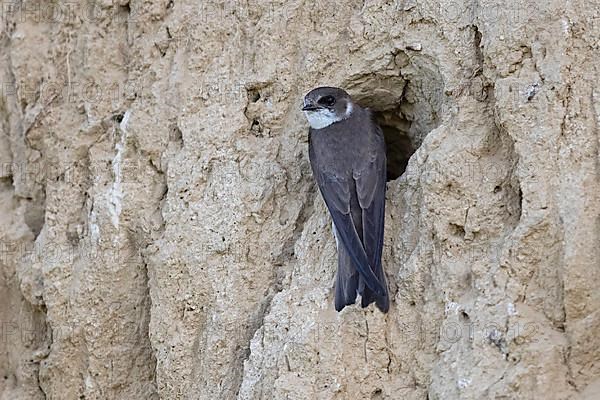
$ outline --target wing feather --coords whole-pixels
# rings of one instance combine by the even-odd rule
[[[385,289],[380,283],[369,263],[369,258],[366,253],[355,226],[350,213],[350,183],[342,177],[330,175],[319,171],[315,175],[319,188],[331,215],[340,239],[341,243],[345,248],[356,266],[359,273],[363,278],[366,284],[372,291],[381,296],[385,295]]]
[[[389,307],[389,301],[385,276],[381,262],[384,236],[385,202],[386,181],[387,175],[386,170],[385,143],[379,127],[377,135],[373,135],[375,142],[367,162],[360,168],[354,171],[353,176],[356,186],[358,201],[362,210],[363,245],[373,272],[384,289],[386,294],[375,298],[367,291],[363,294],[363,307],[373,301],[376,301],[377,305],[385,313]]]
[[[375,143],[367,162],[353,172],[353,177],[356,183],[356,189],[359,203],[362,210],[363,240],[365,249],[372,267],[377,268],[381,268],[381,255],[383,246],[385,207],[386,173],[385,143],[381,134],[373,136]]]

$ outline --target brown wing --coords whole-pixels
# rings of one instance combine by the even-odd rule
[[[387,289],[381,285],[370,264],[369,259],[358,233],[350,212],[350,191],[353,186],[353,182],[348,181],[353,178],[336,175],[329,170],[326,166],[321,165],[321,161],[315,155],[314,149],[309,145],[309,155],[314,176],[322,195],[329,210],[336,228],[341,243],[345,248],[368,288],[378,295],[382,297],[386,295]]]
[[[373,142],[369,150],[368,156],[363,164],[353,172],[353,177],[356,183],[356,189],[359,202],[362,211],[363,245],[370,265],[378,281],[385,290],[385,295],[374,299],[369,292],[363,293],[362,298],[363,306],[375,300],[379,308],[385,312],[389,307],[389,300],[387,294],[387,286],[381,262],[384,233],[386,177],[386,156],[384,139],[379,127],[373,124],[375,131],[372,135]]]

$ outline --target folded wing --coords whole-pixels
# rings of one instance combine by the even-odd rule
[[[389,309],[389,300],[386,281],[381,261],[383,245],[385,210],[386,172],[385,143],[379,128],[377,133],[372,136],[374,144],[368,157],[362,165],[353,172],[353,178],[355,182],[358,201],[362,210],[363,245],[370,266],[379,283],[385,289],[383,294],[365,289],[362,294],[362,305],[365,306],[374,301],[381,310],[385,312]]]
[[[332,217],[334,223],[341,243],[346,249],[349,256],[352,260],[366,286],[379,297],[384,297],[387,293],[387,289],[380,282],[378,278],[375,274],[370,259],[374,260],[373,256],[369,257],[361,240],[351,216],[350,207],[350,190],[356,190],[353,183],[343,177],[337,176],[320,171],[314,171],[319,188]],[[375,254],[372,250],[371,254]]]

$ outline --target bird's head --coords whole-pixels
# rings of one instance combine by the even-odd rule
[[[310,91],[305,97],[302,109],[310,125],[314,129],[322,129],[334,123],[348,118],[352,113],[354,106],[349,94],[340,88],[332,87],[319,87]]]

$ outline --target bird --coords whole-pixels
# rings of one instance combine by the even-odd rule
[[[338,253],[338,266],[335,283],[335,310],[340,311],[346,306],[356,303],[357,294],[361,295],[361,305],[364,309],[373,302],[385,314],[389,309],[389,294],[382,262],[385,214],[386,170],[386,148],[382,131],[375,121],[371,111],[356,104],[345,90],[336,87],[322,86],[309,91],[304,98],[302,108],[309,125],[309,159],[314,178],[331,216]]]

